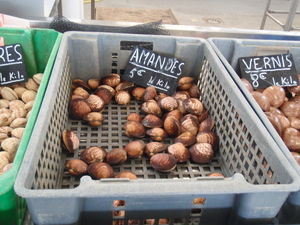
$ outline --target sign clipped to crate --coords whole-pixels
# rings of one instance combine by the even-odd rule
[[[185,64],[186,63],[176,58],[170,57],[156,53],[156,52],[139,47],[136,47],[133,51],[131,55],[124,74],[122,77],[125,80],[135,83],[144,87],[153,86],[161,92],[166,94],[171,95],[175,92],[177,87],[178,81],[182,73]]]
[[[266,88],[273,85],[285,87],[291,86],[295,86],[299,85],[297,73],[292,55],[293,54],[281,54],[277,55],[260,56],[250,57],[245,57],[239,58],[239,63],[242,77],[248,80],[252,85],[256,89],[261,89]]]
[[[22,49],[20,44],[11,44],[13,45],[8,45],[0,47],[0,86],[9,85],[16,83],[26,82],[28,79],[23,58]]]

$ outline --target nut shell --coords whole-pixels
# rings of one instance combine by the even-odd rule
[[[195,134],[194,136],[191,132],[187,131],[185,132],[184,132],[174,139],[174,142],[177,143],[179,142],[186,146],[190,146],[196,143],[196,139]]]
[[[126,91],[118,91],[115,96],[115,100],[117,103],[118,104],[122,105],[126,105],[130,103],[131,98],[130,94]]]
[[[141,122],[142,125],[148,128],[151,128],[162,127],[163,123],[163,121],[158,117],[152,114],[148,114]]]
[[[169,96],[163,98],[158,101],[158,105],[163,109],[167,111],[171,111],[176,109],[178,106],[177,100],[173,97]]]
[[[132,121],[141,122],[143,118],[142,117],[140,114],[134,112],[129,114],[128,113],[127,119],[128,121]]]
[[[70,174],[75,176],[79,176],[83,175],[87,173],[88,165],[83,161],[79,159],[72,159],[65,162],[65,168]]]
[[[212,160],[214,153],[213,148],[212,150],[212,145],[208,143],[196,143],[196,144],[192,146],[189,150],[191,154],[191,158],[193,162],[202,164],[203,163],[208,163]]]
[[[163,140],[168,136],[165,130],[159,127],[157,128],[152,128],[146,131],[146,133],[152,140],[157,141],[161,141]]]
[[[139,140],[134,140],[136,141],[132,141],[127,144],[124,149],[126,150],[127,154],[128,157],[131,158],[137,158],[141,156],[143,154],[144,150],[144,149],[146,145],[144,142],[145,141]]]
[[[99,162],[103,162],[107,154],[106,150],[100,147],[94,146],[92,146],[82,151],[82,153],[80,155],[80,159],[88,164],[90,164],[99,161]]]
[[[160,117],[162,116],[162,111],[158,104],[155,100],[149,100],[145,102],[141,105],[141,113],[144,114],[152,114],[157,116]]]
[[[96,95],[92,94],[86,99],[86,100],[91,110],[91,111],[98,112],[102,111],[105,107],[105,103],[103,99],[100,97]]]
[[[174,156],[178,163],[179,162],[184,162],[188,161],[190,157],[190,153],[187,147],[181,143],[179,142],[174,144],[173,144],[168,147],[167,152],[172,155]]]
[[[144,99],[145,88],[141,87],[135,87],[132,91],[131,93],[134,98],[138,101],[143,101]]]
[[[146,133],[146,129],[145,128],[141,123],[134,121],[128,121],[124,123],[123,127],[125,131],[125,135],[132,138],[141,138],[145,137]]]
[[[267,98],[263,93],[256,91],[251,92],[252,95],[255,100],[258,104],[262,110],[266,112],[270,110],[270,106],[271,106],[269,98]]]
[[[174,116],[170,116],[168,117],[164,120],[164,124],[163,125],[164,129],[169,136],[178,137],[176,136],[180,135],[181,131],[181,127],[180,123],[177,118],[174,117]]]
[[[75,133],[74,133],[70,130],[67,129],[62,132],[62,142],[64,149],[72,153],[79,147],[79,140]]]
[[[270,105],[276,108],[280,107],[284,102],[286,97],[285,89],[279,86],[269,86],[271,87],[267,87],[262,93],[269,99],[270,103]]]
[[[98,126],[102,125],[102,124],[104,120],[103,114],[98,112],[92,112],[83,117],[83,120],[87,122],[90,126],[94,127],[98,127]]]
[[[94,92],[94,94],[101,98],[106,103],[104,104],[109,104],[113,96],[112,92],[107,88],[102,86],[102,85],[98,87]]]
[[[87,99],[89,96],[89,92],[87,92],[84,88],[80,87],[78,87],[74,89],[72,93],[72,95],[77,95],[81,96],[85,99]]]
[[[144,101],[146,102],[146,101],[154,99],[157,94],[156,88],[152,86],[148,86],[145,90],[143,98]]]
[[[121,81],[120,75],[115,73],[112,73],[108,75],[101,79],[101,83],[104,85],[107,85],[112,87],[116,87]]]
[[[88,173],[91,177],[95,179],[110,178],[114,177],[114,172],[112,167],[108,164],[104,162],[94,162],[88,166]]]
[[[163,172],[169,172],[175,169],[177,165],[177,162],[174,156],[170,154],[164,153],[160,153],[153,155],[150,159],[150,163],[153,168],[158,171]]]
[[[132,180],[133,179],[137,179],[136,173],[135,175],[133,172],[129,171],[121,171],[123,172],[118,172],[120,173],[116,174],[114,178],[127,178]]]
[[[178,84],[178,89],[181,90],[189,90],[192,86],[194,83],[194,78],[192,77],[183,77],[179,79]]]
[[[124,163],[127,159],[127,153],[125,149],[121,148],[115,148],[113,149],[107,153],[105,161],[106,162],[110,165],[120,165]]]
[[[214,131],[202,131],[198,133],[196,137],[197,141],[197,143],[207,143],[211,144],[214,151],[217,151],[219,147],[219,139],[217,135]]]
[[[77,120],[81,120],[85,116],[91,112],[91,109],[88,103],[85,99],[74,99],[69,102],[69,114],[71,119]]]
[[[300,153],[300,132],[294,128],[287,128],[283,133],[283,140],[287,147],[290,151],[294,151]]]
[[[87,84],[90,89],[93,90],[97,89],[100,84],[100,80],[96,78],[90,78],[92,79],[88,79]]]
[[[181,132],[184,132],[189,131],[194,135],[196,135],[198,133],[199,125],[198,118],[190,114],[186,114],[180,121],[181,127]]]
[[[204,107],[201,101],[195,98],[191,98],[183,100],[183,105],[187,112],[188,112],[195,115],[199,115],[203,112],[204,108]]]
[[[149,157],[150,157],[156,154],[161,153],[165,151],[166,151],[168,146],[165,144],[161,142],[151,142],[147,144],[146,145],[144,151],[145,154]]]

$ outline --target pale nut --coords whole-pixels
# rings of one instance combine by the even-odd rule
[[[0,129],[0,133],[5,133],[6,135],[10,135],[12,130],[14,129],[8,126],[1,126]]]
[[[15,128],[21,127],[25,127],[27,123],[27,120],[29,119],[25,118],[18,118],[14,119],[10,124],[10,127]]]
[[[11,136],[13,137],[17,137],[15,138],[21,139],[25,130],[25,128],[21,127],[17,128],[16,128],[11,131]]]
[[[29,78],[27,81],[26,83],[25,81],[25,88],[27,88],[29,90],[37,91],[39,87],[39,84],[34,81],[33,78]]]
[[[145,141],[139,140],[135,140],[130,142],[123,148],[126,150],[126,151],[129,158],[137,158],[141,156],[143,154],[145,146],[146,146],[144,142]]]
[[[38,73],[33,75],[33,80],[38,84],[40,84],[42,80],[43,76],[43,73]]]
[[[29,111],[28,112],[25,118],[28,119],[29,119],[29,118],[31,114],[31,110]]]
[[[9,113],[0,113],[0,126],[9,126],[13,120],[13,117],[11,115],[13,114]]]
[[[9,102],[9,109],[13,111],[14,110],[20,108],[24,108],[25,104],[23,101],[19,100],[13,100]]]
[[[90,164],[97,161],[102,162],[103,162],[107,154],[106,150],[100,147],[94,146],[93,146],[83,150],[83,151],[80,155],[80,159],[87,163],[88,164]]]
[[[115,96],[115,102],[116,100],[117,104],[122,105],[128,105],[130,102],[131,98],[130,94],[126,91],[118,91]]]
[[[194,78],[192,77],[183,77],[179,79],[178,84],[178,89],[181,90],[189,90],[192,86],[194,83]]]
[[[26,90],[22,95],[21,97],[22,101],[26,103],[35,99],[37,94],[35,91],[31,90]]]
[[[8,159],[3,157],[4,158],[0,157],[0,171],[2,171],[5,166],[9,164],[9,163]]]
[[[167,152],[172,155],[176,158],[177,162],[184,162],[188,161],[190,157],[190,153],[187,147],[181,143],[179,142],[174,144],[173,144],[168,147]]]
[[[24,107],[24,108],[27,112],[31,110],[34,104],[34,100],[27,102]]]
[[[204,107],[201,101],[195,98],[191,98],[183,100],[183,105],[187,112],[188,112],[195,115],[199,115],[203,112],[204,108]]]
[[[14,109],[12,113],[12,117],[17,118],[25,118],[27,114],[27,112],[24,108],[24,107],[22,108],[18,108]]]
[[[90,126],[94,127],[98,127],[99,126],[103,123],[104,119],[103,114],[99,112],[90,112],[90,113],[83,117],[83,120],[87,122]]]
[[[1,90],[1,94],[2,98],[10,101],[13,100],[17,100],[18,98],[18,97],[15,91],[12,89],[8,87],[2,87]]]
[[[8,138],[8,135],[5,133],[0,133],[0,143],[7,138]]]
[[[17,95],[20,100],[22,96],[22,95],[26,90],[27,92],[27,89],[23,87],[17,87],[15,88],[14,89],[14,90]]]
[[[178,106],[177,100],[173,97],[169,96],[163,98],[158,101],[158,104],[161,108],[167,110],[165,111],[170,111],[175,110]]]
[[[8,108],[9,107],[9,103],[10,101],[6,99],[0,99],[0,108]]]
[[[91,90],[93,90],[97,89],[100,84],[100,80],[96,78],[90,78],[92,79],[88,79],[87,84]]]
[[[149,157],[150,157],[156,154],[161,153],[166,151],[168,146],[165,144],[161,142],[158,142],[154,141],[156,142],[151,142],[147,144],[146,145],[144,149],[144,153]]]
[[[85,99],[87,99],[89,96],[89,92],[87,92],[84,88],[80,87],[77,87],[77,88],[73,90],[72,95],[77,95],[81,96]]]
[[[12,158],[11,160],[9,153],[5,151],[0,151],[0,161],[3,160],[7,161],[6,160],[9,162],[11,162]]]
[[[16,153],[16,152],[18,148],[20,143],[20,139],[14,137],[10,137],[6,139],[1,142],[1,148],[5,151],[9,153],[10,155]]]
[[[5,165],[2,170],[3,173],[5,173],[9,171],[12,167],[13,163],[8,163],[10,164]]]
[[[89,105],[91,110],[95,112],[99,112],[103,110],[105,106],[105,104],[104,100],[100,97],[96,95],[92,94],[86,99],[86,100]]]

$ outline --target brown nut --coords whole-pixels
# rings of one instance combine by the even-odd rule
[[[80,176],[85,174],[87,173],[88,165],[83,161],[79,159],[71,159],[67,161],[66,161],[65,165],[65,169],[72,175],[76,176]]]
[[[176,137],[181,134],[181,127],[180,123],[177,118],[173,117],[175,116],[170,116],[168,117],[164,120],[164,122],[163,127],[167,134],[170,136]]]
[[[279,109],[271,106],[269,112],[270,112],[277,116],[277,115],[284,116],[286,115]]]
[[[88,173],[91,177],[95,179],[110,178],[114,177],[114,173],[113,169],[108,163],[102,162],[94,162],[88,166]]]
[[[204,110],[198,117],[198,120],[200,124],[205,120],[208,118],[209,118],[209,111],[205,109]]]
[[[249,92],[255,91],[254,90],[252,84],[246,79],[245,78],[241,78],[242,83],[243,83],[246,88],[246,90],[247,88]]]
[[[130,94],[126,91],[118,91],[115,96],[115,102],[116,100],[117,104],[124,105],[128,105],[130,102],[131,98]]]
[[[97,88],[101,88],[99,89],[103,88],[107,89],[111,94],[113,96],[115,96],[116,92],[114,88],[108,85],[101,85]]]
[[[89,96],[89,92],[88,92],[84,89],[81,87],[77,87],[77,88],[73,90],[72,95],[77,95],[81,96],[85,99],[87,99]]]
[[[277,116],[269,112],[265,112],[265,114],[275,129],[280,136],[282,135],[282,128],[279,120]]]
[[[143,101],[144,99],[145,88],[143,87],[135,87],[132,91],[131,93],[134,98],[138,101]]]
[[[183,101],[186,99],[177,99],[178,106],[177,109],[184,115],[188,113],[184,106]]]
[[[219,139],[217,135],[214,131],[202,131],[198,133],[196,137],[197,143],[207,143],[211,144],[214,151],[217,151],[219,147]]]
[[[262,93],[269,99],[270,103],[270,105],[276,108],[280,107],[284,102],[286,97],[285,89],[279,86],[269,86],[271,87],[267,87]]]
[[[107,153],[105,160],[109,165],[120,165],[124,163],[127,159],[127,153],[125,149],[121,148],[115,148],[113,149]]]
[[[199,99],[200,95],[200,91],[198,86],[195,84],[194,85],[193,84],[189,90],[188,89],[189,93],[189,94],[191,98],[195,98]]]
[[[158,171],[163,172],[169,172],[175,169],[177,165],[177,162],[174,156],[170,154],[166,153],[160,153],[153,155],[150,159],[150,163],[153,168]]]
[[[189,77],[185,76],[187,77],[183,77],[179,79],[178,84],[178,89],[181,90],[189,90],[192,86],[194,83],[194,79],[193,77]]]
[[[176,92],[171,96],[178,100],[179,99],[184,100],[190,98],[190,93],[187,91],[178,91]]]
[[[91,111],[98,112],[102,111],[105,107],[105,103],[103,99],[100,97],[96,95],[92,94],[86,99],[86,100],[88,104],[90,107]]]
[[[291,101],[288,101],[284,102],[280,108],[283,113],[284,113],[286,117],[295,117],[299,118],[300,116],[300,104],[299,102]]]
[[[145,128],[141,123],[134,121],[128,121],[124,123],[123,127],[125,131],[125,135],[132,138],[141,138],[145,137],[146,133],[146,129]]]
[[[109,104],[113,96],[110,90],[105,87],[103,87],[102,85],[98,87],[94,92],[94,94],[100,97],[105,103],[105,104]]]
[[[164,120],[169,116],[173,116],[179,120],[180,122],[180,120],[183,116],[183,115],[178,109],[174,109],[176,110],[173,110],[164,114],[163,116],[163,120]]]
[[[191,98],[183,100],[183,105],[187,112],[188,112],[195,115],[199,115],[203,112],[204,108],[204,107],[201,101],[195,98]]]
[[[79,140],[75,133],[74,133],[70,130],[67,129],[62,132],[62,144],[64,148],[65,149],[70,152],[73,153],[79,146]]]
[[[141,122],[143,118],[142,117],[140,114],[134,112],[129,114],[128,113],[127,119],[128,121],[132,121]]]
[[[291,122],[290,121],[287,117],[280,115],[276,115],[277,119],[278,118],[282,132],[284,132],[285,129],[291,126]],[[297,117],[296,119],[298,120]],[[300,130],[300,127],[299,128]]]
[[[116,87],[121,81],[120,75],[115,73],[112,73],[108,75],[101,79],[101,83],[104,85],[107,85],[112,87]]]
[[[163,98],[158,101],[158,105],[163,109],[167,111],[171,111],[176,109],[178,106],[177,100],[173,97],[169,96]]]
[[[103,162],[107,154],[106,150],[100,147],[94,146],[92,146],[82,151],[82,153],[80,155],[80,159],[89,164],[99,161],[99,162]]]
[[[198,118],[194,116],[191,114],[187,114],[179,121],[181,125],[181,132],[184,132],[189,131],[194,135],[196,135],[198,133],[199,125]]]
[[[157,116],[160,117],[162,116],[162,111],[158,104],[155,100],[149,100],[145,102],[141,105],[141,113],[144,114],[152,114]]]
[[[88,87],[92,90],[96,90],[100,84],[100,80],[96,78],[90,78],[92,79],[88,79],[87,83]]]
[[[91,109],[88,103],[85,99],[74,99],[69,102],[69,114],[71,119],[77,120],[84,119],[82,118],[91,112]]]
[[[161,153],[165,151],[166,151],[166,150],[168,146],[165,144],[161,142],[151,142],[147,144],[146,145],[144,149],[144,153],[149,157],[150,157],[156,154]]]
[[[215,173],[211,173],[206,176],[208,177],[224,177],[222,178],[226,177],[221,173],[213,172]]]
[[[148,86],[145,90],[143,98],[143,99],[146,103],[149,99],[150,100],[154,99],[157,94],[156,88],[152,86]]]
[[[159,92],[158,94],[157,92],[157,94],[154,99],[154,100],[158,102],[163,98],[170,96],[164,93]]]
[[[190,153],[187,147],[181,143],[179,142],[174,144],[173,144],[168,147],[167,152],[172,155],[174,156],[178,163],[179,162],[184,162],[188,161],[190,157]]]
[[[116,174],[114,178],[124,178],[133,179],[137,179],[136,173],[135,175],[133,172],[129,171],[121,171],[123,172],[118,172],[120,173]]]
[[[195,134],[194,136],[191,132],[187,131],[185,132],[184,132],[174,139],[174,142],[177,143],[179,142],[186,146],[190,146],[196,143],[196,139]]]
[[[87,122],[90,126],[94,127],[98,127],[98,126],[102,125],[102,124],[104,120],[103,114],[99,112],[90,112],[90,113],[83,117],[83,120]]]
[[[142,125],[148,128],[151,128],[162,127],[163,123],[163,121],[158,117],[152,114],[147,114],[149,115],[146,115],[144,119],[141,122]]]
[[[254,91],[250,93],[252,94],[252,95],[255,100],[258,104],[262,110],[266,112],[270,110],[270,102],[269,98],[267,98],[263,93],[256,91]]]
[[[72,79],[72,84],[71,86],[73,90],[77,88],[78,87],[80,87],[86,90],[86,91],[90,91],[90,89],[88,85],[87,86],[86,82],[81,79],[74,79],[73,81]]]
[[[159,127],[157,128],[152,128],[146,131],[146,133],[152,140],[156,141],[160,141],[164,140],[167,136],[167,134],[165,130]]]
[[[290,127],[294,128],[298,130],[300,130],[300,119],[295,117],[290,117],[289,116],[288,121],[290,121]],[[286,118],[285,116],[284,118]],[[285,128],[287,128],[286,126]]]
[[[122,91],[126,91],[130,92],[133,88],[135,85],[134,83],[127,81],[123,80],[125,81],[120,81],[122,82],[118,84],[115,88],[116,92]]]
[[[294,159],[295,159],[299,166],[300,166],[300,153],[292,151],[291,152],[291,153]]]
[[[200,123],[199,127],[199,131],[201,131],[212,130],[215,124],[214,120],[212,118],[208,118],[206,119]]]
[[[145,141],[139,140],[134,140],[136,141],[132,141],[127,144],[124,149],[125,149],[129,158],[137,158],[141,156],[143,154],[144,150],[144,149],[146,145],[144,142]]]
[[[283,132],[283,136],[282,138],[287,147],[290,151],[294,151],[300,153],[300,132],[294,128],[288,128]]]
[[[208,163],[212,160],[214,153],[213,148],[212,150],[212,145],[208,143],[197,143],[193,145],[189,150],[191,154],[191,158],[193,162],[198,163]]]

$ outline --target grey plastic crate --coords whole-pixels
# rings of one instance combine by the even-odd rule
[[[26,199],[31,216],[35,224],[123,224],[129,224],[132,219],[143,225],[146,219],[155,219],[156,225],[162,217],[169,219],[168,224],[227,224],[269,221],[273,219],[290,193],[299,189],[299,178],[293,169],[229,75],[205,39],[164,36],[114,34],[79,32],[69,32],[64,34],[38,119],[15,184],[15,189],[18,194]],[[106,179],[92,180],[90,176],[84,176],[80,179],[71,176],[64,171],[64,162],[71,157],[77,157],[82,150],[92,145],[102,146],[108,150],[117,147],[124,147],[131,139],[125,136],[122,126],[130,112],[139,112],[139,102],[132,101],[127,107],[110,102],[105,111],[105,121],[101,127],[93,128],[79,121],[68,119],[67,107],[70,95],[72,78],[80,78],[85,80],[89,78],[102,77],[112,72],[123,73],[133,46],[137,45],[143,46],[158,52],[179,58],[187,63],[183,73],[197,78],[201,94],[201,100],[216,123],[216,131],[220,139],[219,149],[211,163],[199,165],[191,162],[179,164],[176,170],[167,174],[154,171],[149,164],[149,159],[144,157],[126,162],[124,165],[114,167],[115,171],[126,170],[133,170],[140,179],[134,180]],[[61,148],[61,132],[67,128],[75,132],[80,139],[79,151],[67,155]],[[228,178],[220,179],[205,177],[212,172],[223,172]],[[125,200],[125,206],[113,207],[113,200]],[[113,211],[124,210],[125,217],[113,217]],[[193,204],[194,198],[204,198],[203,204]],[[173,143],[173,139],[167,138],[164,143]],[[144,138],[146,142],[151,140]]]
[[[208,40],[236,83],[246,98],[270,133],[282,151],[300,176],[300,167],[294,159],[282,139],[276,131],[264,113],[240,80],[238,73],[239,69],[238,58],[242,57],[253,56],[291,53],[295,62],[296,70],[300,73],[300,64],[298,63],[300,60],[300,42],[296,41],[254,40],[238,39],[216,38],[212,38]],[[300,189],[298,191],[290,194],[279,215],[279,220],[283,223],[300,223]]]

